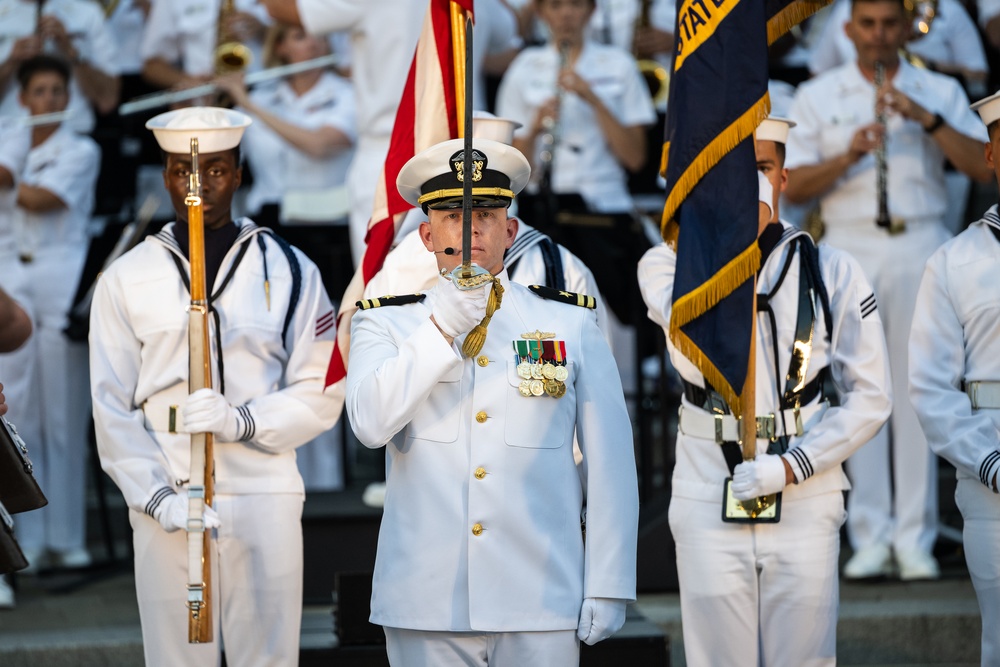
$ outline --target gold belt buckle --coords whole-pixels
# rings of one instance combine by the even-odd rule
[[[756,417],[756,438],[765,438],[771,441],[775,441],[775,416],[773,412],[767,415],[761,415]]]

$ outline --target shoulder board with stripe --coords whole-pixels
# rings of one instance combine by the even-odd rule
[[[425,299],[425,294],[418,293],[414,294],[397,296],[388,295],[370,299],[364,299],[356,302],[356,305],[359,309],[364,310],[386,306],[398,306],[421,302]]]
[[[528,288],[537,295],[543,298],[591,309],[596,309],[596,299],[595,297],[552,288],[546,286],[536,285],[532,285]]]

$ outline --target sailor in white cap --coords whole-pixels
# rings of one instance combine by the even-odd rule
[[[148,122],[164,152],[164,182],[179,218],[115,261],[98,280],[91,315],[91,375],[95,422],[101,463],[125,496],[133,532],[137,589],[146,665],[217,665],[223,642],[229,663],[243,665],[297,665],[302,597],[302,536],[300,522],[304,493],[293,450],[335,424],[343,403],[343,384],[324,389],[325,369],[333,347],[334,313],[315,265],[296,249],[246,218],[232,220],[230,203],[241,179],[238,144],[249,117],[228,109],[188,108],[159,115]],[[190,433],[214,433],[215,499],[205,518],[212,531],[213,643],[189,644],[187,626],[187,521]],[[212,387],[188,395],[188,212],[184,203],[192,161],[189,150],[191,137],[198,137],[205,231],[205,261],[211,317]]]
[[[755,460],[745,461],[735,439],[736,421],[729,413],[721,417],[723,437],[717,436],[715,411],[729,412],[724,400],[667,338],[669,353],[684,382],[669,521],[675,541],[685,648],[688,665],[745,665],[748,656],[761,656],[760,664],[836,665],[839,531],[844,519],[843,491],[850,487],[840,464],[881,427],[890,412],[889,378],[884,339],[871,288],[857,263],[846,254],[824,245],[817,248],[806,233],[779,219],[778,198],[785,184],[784,143],[792,123],[781,118],[764,119],[755,136],[761,201],[770,205],[760,227],[761,268],[757,277],[756,406],[758,434]],[[652,320],[669,331],[676,254],[664,243],[648,251],[639,264],[639,282]],[[722,509],[724,482],[731,475],[732,496],[741,501],[781,493],[778,523],[725,522]]]
[[[397,184],[402,197],[430,215],[418,232],[442,272],[451,272],[462,260],[463,179],[472,177],[472,261],[495,276],[503,292],[497,309],[495,286],[462,291],[443,276],[428,293],[363,301],[353,319],[347,407],[358,440],[370,448],[386,447],[387,491],[374,573],[371,622],[384,626],[390,663],[396,667],[410,665],[523,664],[578,665],[580,640],[592,645],[616,632],[623,625],[626,603],[634,598],[638,500],[631,430],[615,362],[594,318],[592,297],[539,287],[527,288],[509,280],[503,257],[516,235],[517,222],[505,209],[530,176],[527,160],[515,149],[502,143],[476,139],[473,144],[473,171],[465,174],[463,140],[443,142],[413,157],[400,171]],[[571,447],[576,432],[584,458],[579,472]],[[579,526],[585,494],[587,543]]]
[[[998,472],[1000,468],[1000,303],[995,296],[1000,280],[1000,213],[995,203],[983,216],[933,254],[927,262],[919,288],[909,343],[910,363],[909,370],[910,396],[931,449],[954,465],[957,473],[956,502],[964,521],[963,544],[969,571],[976,592],[982,617],[981,665],[1000,665],[1000,638],[995,630],[1000,624],[1000,548],[1000,497],[998,493]],[[988,131],[989,141],[985,146],[985,159],[1000,184],[1000,92],[973,104]]]

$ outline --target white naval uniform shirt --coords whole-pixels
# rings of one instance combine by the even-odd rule
[[[228,274],[243,242],[250,243],[228,286],[211,303],[219,315],[219,328],[211,326],[213,387],[221,392],[216,337],[222,335],[225,398],[251,423],[253,432],[245,442],[215,442],[215,486],[217,494],[304,493],[296,463],[294,449],[335,425],[344,400],[342,382],[324,391],[325,373],[333,345],[332,308],[315,265],[296,249],[302,276],[300,295],[285,340],[281,335],[291,296],[291,269],[286,256],[269,235],[245,218],[236,221],[241,231],[223,261],[211,293],[216,292]],[[188,393],[188,319],[189,293],[171,256],[176,255],[189,273],[189,263],[182,257],[170,224],[115,261],[100,277],[92,303],[90,345],[91,382],[98,447],[102,466],[115,482],[132,510],[153,514],[164,489],[177,489],[190,475],[190,438],[186,432],[168,433],[143,412],[161,409],[160,425],[170,404],[182,407]],[[270,286],[270,308],[264,298],[264,261],[256,236],[264,234]]]
[[[254,182],[247,196],[247,210],[256,212],[266,203],[279,203],[283,195],[291,190],[323,190],[344,184],[354,149],[346,148],[327,158],[314,158],[293,146],[263,122],[256,121],[246,130],[242,144],[253,172]],[[353,141],[356,137],[354,94],[350,82],[330,72],[324,72],[315,85],[301,96],[297,95],[287,81],[279,81],[273,85],[257,88],[251,92],[252,102],[290,123],[312,130],[328,126],[341,131]]]
[[[10,172],[14,181],[12,187],[0,190],[0,257],[10,258],[16,256],[16,243],[13,218],[16,206],[17,192],[31,143],[31,132],[29,128],[0,128],[0,166]]]
[[[51,137],[28,153],[22,177],[23,184],[46,189],[57,196],[66,208],[43,212],[33,212],[18,208],[15,213],[15,231],[19,253],[37,258],[62,249],[78,249],[82,257],[86,253],[88,224],[94,204],[94,190],[100,162],[100,150],[96,143],[88,137],[79,135],[63,125]]]
[[[56,17],[62,22],[81,58],[97,69],[111,76],[117,76],[119,72],[115,39],[107,28],[103,12],[97,3],[83,0],[47,0],[43,6],[43,15]],[[23,0],[0,0],[0,63],[7,60],[17,39],[34,34],[36,29],[37,3]],[[88,133],[93,130],[95,119],[91,106],[81,91],[75,79],[71,78],[69,89],[69,100],[67,109],[73,116],[66,122],[77,132]],[[16,77],[11,77],[0,101],[0,116],[26,116],[29,112],[18,102],[19,84]]]
[[[365,285],[364,298],[375,298],[386,295],[394,295],[425,291],[433,287],[439,275],[435,253],[428,252],[415,229],[406,235],[388,254],[379,272]],[[607,309],[591,271],[584,263],[563,246],[558,246],[565,279],[565,289],[572,292],[593,296],[597,299],[597,322],[602,331],[607,331]],[[523,285],[545,284],[546,276],[545,259],[537,243],[520,255],[510,279]],[[537,234],[537,230],[519,219],[518,229],[512,248],[513,249],[527,237]]]
[[[938,0],[932,29],[928,34],[906,43],[906,50],[926,61],[960,67],[970,71],[987,72],[988,66],[985,51],[980,33],[968,12],[959,0]],[[846,63],[854,62],[858,56],[853,43],[847,36],[843,25],[850,20],[851,0],[839,0],[831,8],[829,18],[810,56],[809,65],[810,72],[815,75]]]
[[[352,80],[357,102],[357,124],[359,132],[359,148],[364,148],[369,139],[383,139],[387,142],[391,134],[396,112],[427,8],[427,2],[416,2],[412,0],[298,0],[297,4],[303,25],[310,33],[319,34],[347,30],[351,33],[351,49]]]
[[[214,52],[217,45],[218,22],[221,0],[152,0],[152,7],[148,17],[141,47],[141,55],[144,61],[155,57],[175,65],[187,75],[214,75]],[[237,11],[250,13],[266,26],[272,22],[266,8],[257,0],[234,0]],[[262,69],[262,43],[255,41],[246,43],[253,53],[253,60],[246,71],[257,71]]]
[[[788,137],[786,165],[788,169],[817,164],[845,153],[858,127],[874,122],[875,87],[862,76],[856,61],[830,71],[802,84],[798,90],[788,116],[798,124]],[[930,135],[916,122],[891,113],[887,118],[888,202],[890,216],[909,221],[943,221],[947,202],[944,174],[944,154]],[[989,141],[984,126],[970,109],[967,97],[956,79],[901,63],[891,84],[932,113],[940,113],[951,128],[978,141]],[[822,217],[827,226],[859,224],[874,226],[878,208],[874,152],[854,163],[820,199]]]
[[[437,293],[431,289],[422,303],[360,311],[353,318],[347,409],[359,441],[371,448],[386,446],[387,491],[374,573],[371,622],[414,630],[512,632],[576,629],[584,597],[634,599],[638,501],[631,429],[614,360],[590,310],[540,298],[508,278],[504,270],[499,276],[505,289],[502,304],[491,319],[484,347],[476,359],[463,359],[458,351],[464,336],[450,346],[430,319]],[[569,373],[563,398],[521,396],[513,342],[538,329],[564,341]],[[573,455],[574,426],[584,458],[579,473]],[[579,525],[586,494],[587,538],[585,549]],[[477,522],[485,530],[473,534]]]
[[[1000,229],[1000,218],[995,204],[984,217],[938,249],[927,262],[920,286],[910,334],[910,396],[931,449],[954,465],[959,479],[977,480],[992,489],[992,479],[1000,468],[1000,409],[974,409],[963,388],[963,382],[1000,380],[1000,243],[990,229]]]
[[[841,403],[817,414],[804,423],[804,436],[791,436],[788,451],[783,456],[791,466],[797,483],[783,489],[785,502],[851,487],[840,464],[876,433],[890,414],[891,403],[888,361],[882,325],[871,287],[858,264],[846,253],[823,244],[819,249],[819,266],[829,296],[832,319],[829,342],[826,337],[827,325],[818,297],[811,359],[807,369],[807,382],[813,381],[824,367],[828,366]],[[778,324],[779,376],[775,376],[773,332],[769,317],[758,312],[756,351],[756,411],[758,415],[777,414],[795,335],[798,314],[800,259],[794,257],[776,294],[768,298]],[[668,339],[677,255],[663,242],[648,251],[639,262],[639,282],[650,319],[665,329],[671,361],[685,381],[702,387],[706,384],[700,372]],[[673,493],[679,497],[711,502],[720,502],[723,482],[730,474],[720,447],[712,441],[679,432],[677,436],[676,466],[673,477]],[[782,239],[770,254],[758,278],[757,290],[760,295],[771,293],[793,247],[790,241],[805,234],[784,222]],[[757,455],[766,453],[770,441],[765,438],[757,439]],[[702,410],[684,399],[683,410]]]
[[[632,209],[626,171],[613,154],[600,128],[593,108],[575,94],[563,92],[558,123],[558,141],[553,160],[552,187],[556,193],[579,193],[591,209],[601,212],[624,212]],[[630,54],[617,48],[587,41],[584,45],[573,71],[584,79],[618,121],[626,127],[649,125],[656,121],[656,115],[647,86],[640,74],[634,59]],[[525,135],[533,124],[538,108],[556,94],[560,55],[554,46],[525,48],[513,61],[504,75],[497,96],[497,115],[523,124],[517,134]],[[542,145],[540,136],[535,151],[536,165]],[[537,184],[529,184],[529,189],[537,189]]]

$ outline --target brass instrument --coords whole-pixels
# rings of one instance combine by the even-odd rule
[[[213,56],[214,68],[217,75],[226,74],[245,70],[251,63],[253,59],[252,51],[246,45],[231,38],[224,28],[227,18],[236,13],[235,0],[221,0],[218,17],[216,46]]]
[[[913,25],[911,39],[918,39],[929,33],[937,13],[938,0],[904,0],[904,6],[908,15],[912,17]]]
[[[650,58],[639,59],[638,52],[634,53],[639,70],[647,84],[654,104],[658,108],[662,108],[666,104],[669,93],[669,73],[666,67],[654,59]],[[634,34],[641,28],[651,27],[651,20],[650,15],[652,0],[642,0],[640,13],[636,21]]]

